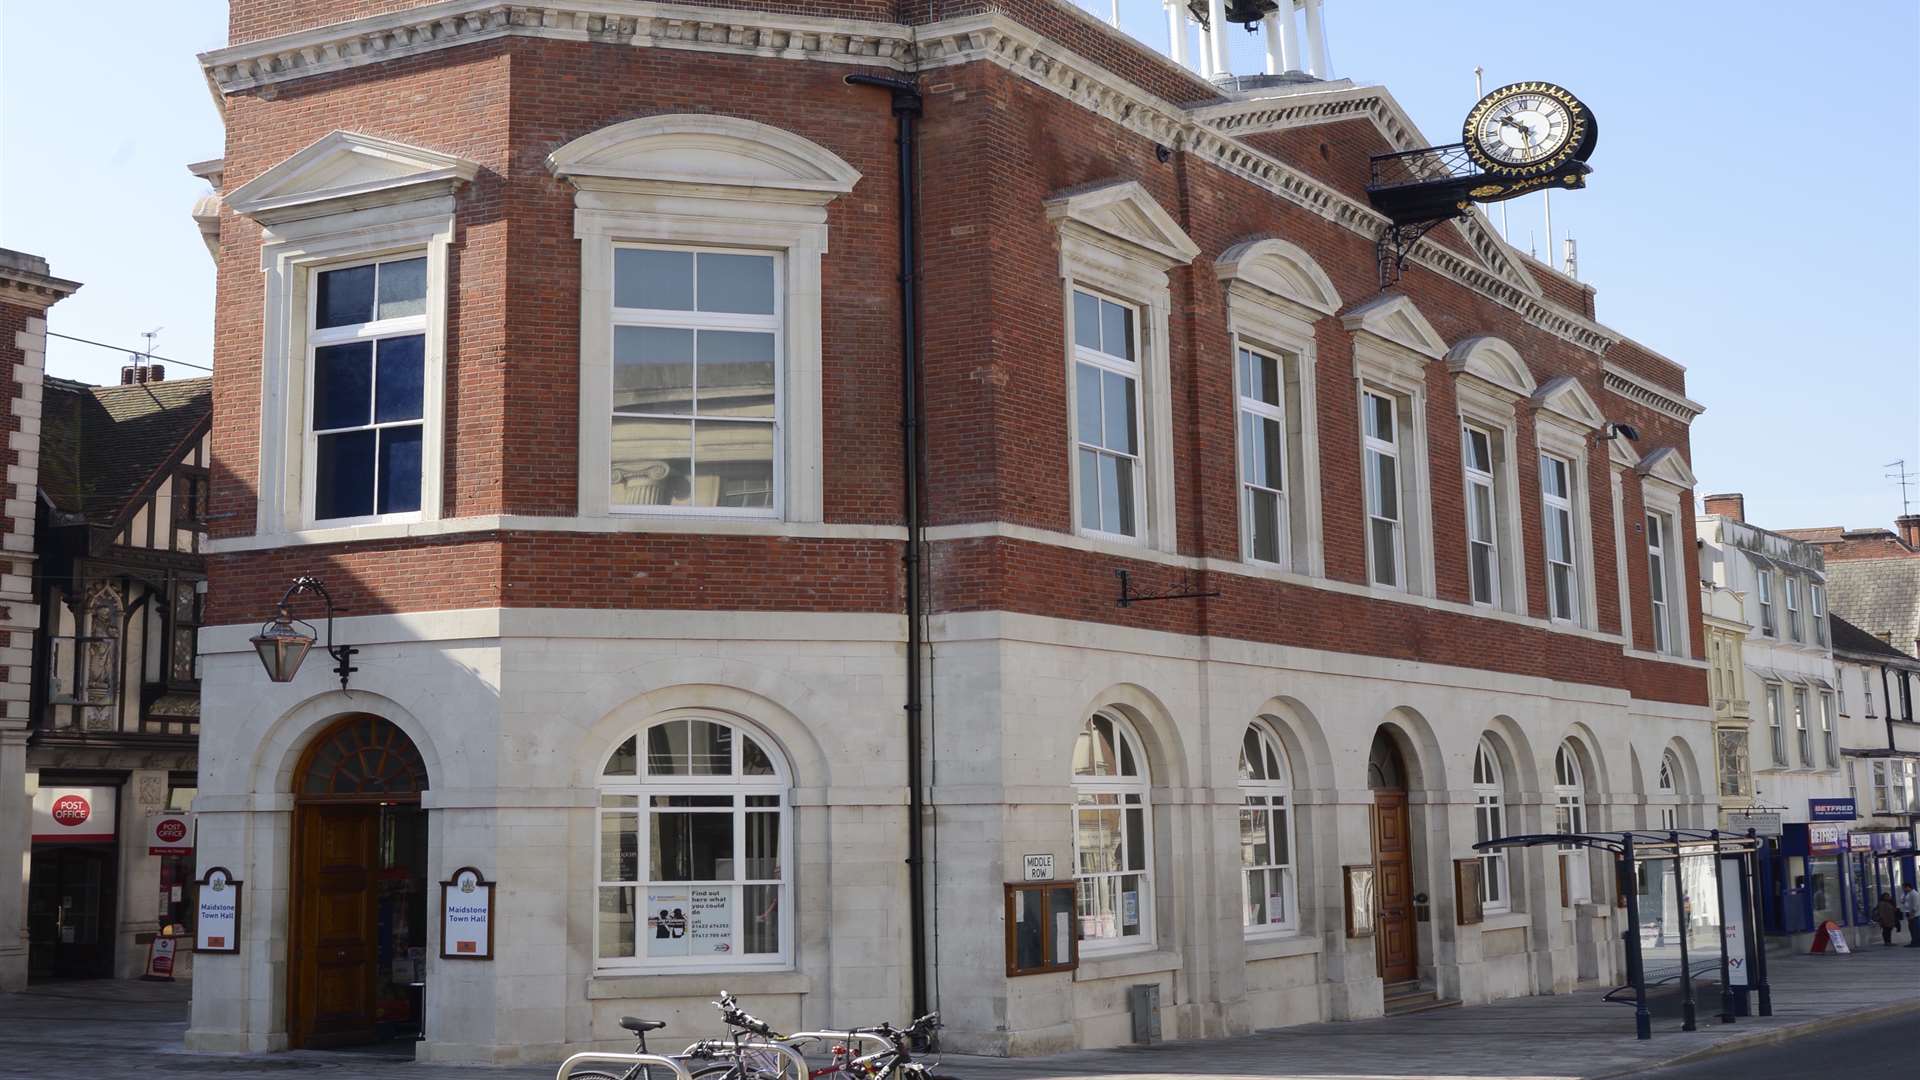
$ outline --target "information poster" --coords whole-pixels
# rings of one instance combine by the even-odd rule
[[[462,867],[442,884],[442,903],[441,956],[447,959],[490,959],[493,948],[491,920],[494,883],[485,880],[475,867]]]
[[[736,918],[733,887],[686,885],[648,888],[646,895],[646,956],[651,957],[702,956],[723,955],[732,953]]]
[[[225,867],[213,867],[207,871],[197,887],[196,916],[196,951],[203,953],[237,953],[239,946],[240,906],[241,882],[233,879]]]
[[[1748,987],[1746,944],[1746,913],[1741,907],[1740,884],[1742,861],[1739,857],[1722,858],[1721,887],[1724,916],[1722,930],[1725,935],[1728,964],[1728,984],[1734,987]]]

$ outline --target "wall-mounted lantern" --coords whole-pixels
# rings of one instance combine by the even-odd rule
[[[296,596],[304,592],[311,592],[320,596],[327,608],[327,640],[325,649],[335,662],[334,672],[339,676],[343,690],[347,690],[350,674],[358,670],[351,665],[351,658],[359,650],[351,646],[338,646],[333,643],[333,619],[336,609],[331,598],[317,578],[305,575],[295,579],[279,603],[276,616],[251,640],[272,682],[285,683],[293,679],[317,638],[311,624],[292,618],[290,604]]]

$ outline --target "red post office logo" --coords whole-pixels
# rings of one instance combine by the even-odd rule
[[[55,800],[49,813],[55,823],[67,827],[78,827],[87,821],[91,813],[91,806],[83,796],[76,794],[67,794]]]
[[[155,826],[155,835],[157,839],[165,843],[177,843],[185,839],[187,832],[187,827],[184,822],[176,818],[166,818],[157,822]]]

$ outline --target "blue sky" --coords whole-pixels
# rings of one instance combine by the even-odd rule
[[[1454,142],[1473,97],[1473,66],[1484,66],[1487,87],[1536,77],[1565,85],[1592,106],[1602,125],[1590,189],[1555,200],[1555,232],[1579,240],[1581,278],[1597,288],[1600,319],[1688,367],[1689,394],[1709,409],[1693,427],[1693,462],[1703,492],[1743,490],[1754,522],[1771,527],[1887,525],[1901,507],[1884,463],[1903,457],[1920,473],[1920,47],[1920,6],[1909,0],[1859,0],[1823,5],[1721,0],[1656,6],[1597,3],[1488,6],[1428,0],[1327,0],[1327,31],[1336,75],[1387,86],[1434,142]],[[206,364],[211,340],[213,267],[187,213],[204,188],[184,165],[222,153],[222,131],[194,54],[224,44],[226,5],[202,0],[94,3],[82,21],[70,5],[0,0],[0,245],[40,254],[86,288],[53,310],[52,330],[137,347],[141,332],[159,326],[157,353]],[[57,340],[48,353],[53,374],[100,381],[117,378],[119,355]],[[1157,0],[1122,0],[1124,28],[1164,48],[1165,20]],[[1530,229],[1546,254],[1538,198],[1509,203],[1510,238],[1525,251]],[[1235,34],[1235,71],[1259,71],[1259,37]]]

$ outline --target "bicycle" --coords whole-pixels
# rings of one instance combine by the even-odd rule
[[[697,1080],[726,1080],[743,1077],[747,1080],[809,1080],[806,1076],[787,1078],[779,1053],[743,1045],[742,1032],[755,1034],[774,1042],[785,1043],[787,1037],[779,1035],[769,1025],[740,1009],[734,996],[723,989],[721,999],[712,1003],[722,1010],[723,1021],[732,1030],[727,1040],[703,1040],[692,1044],[677,1054],[664,1055],[684,1063],[706,1060],[714,1063],[688,1072]],[[568,1080],[653,1080],[650,1065],[637,1064],[618,1074],[600,1071],[578,1071],[568,1074]],[[621,1027],[636,1035],[635,1054],[650,1054],[645,1033],[665,1028],[666,1021],[624,1016],[619,1021]]]

